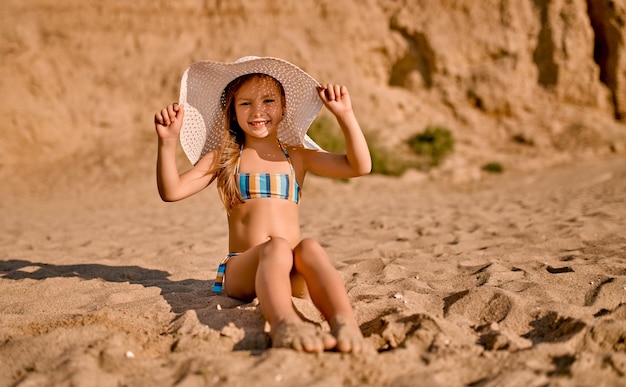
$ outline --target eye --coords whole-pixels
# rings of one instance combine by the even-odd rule
[[[264,103],[271,103],[275,102],[275,99],[269,98],[268,98],[264,100]]]
[[[239,103],[239,106],[247,106],[251,104],[251,103],[247,101],[243,101]]]

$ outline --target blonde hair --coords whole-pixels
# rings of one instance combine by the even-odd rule
[[[216,180],[219,193],[222,201],[228,213],[229,212],[243,203],[236,176],[235,171],[239,156],[240,151],[245,144],[245,134],[239,125],[237,120],[234,101],[236,94],[243,85],[250,80],[256,78],[264,78],[273,80],[278,85],[284,105],[285,99],[285,93],[283,88],[279,81],[269,75],[258,73],[252,73],[237,78],[228,84],[223,93],[222,98],[224,121],[224,131],[220,149],[218,153],[217,162],[211,171],[214,175],[211,181]]]

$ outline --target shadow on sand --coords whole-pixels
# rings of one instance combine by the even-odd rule
[[[177,281],[169,280],[170,273],[162,270],[149,269],[136,266],[110,266],[98,264],[88,264],[58,265],[20,260],[0,260],[0,279],[9,280],[43,280],[51,278],[80,278],[86,280],[102,280],[107,282],[137,284],[147,288],[156,287],[160,289],[160,293],[177,316],[174,321],[191,309],[197,313],[199,322],[215,330],[219,331],[232,324],[236,327],[244,328],[252,323],[261,325],[256,331],[262,330],[262,320],[258,308],[242,308],[246,303],[229,297],[212,292],[213,280],[188,279]],[[243,340],[242,345],[235,345],[235,349],[246,349],[244,343],[249,340]],[[259,337],[255,337],[253,341],[257,342]]]

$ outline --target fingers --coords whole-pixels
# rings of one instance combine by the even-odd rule
[[[183,105],[177,103],[173,103],[164,108],[160,111],[155,114],[154,122],[159,125],[168,126],[170,125],[178,119],[182,120],[184,113]]]
[[[166,123],[166,117],[168,117],[167,113],[167,109],[165,108],[155,114],[154,120],[155,124],[166,126],[170,125],[169,124],[169,123],[170,122]]]
[[[345,85],[332,84],[323,84],[318,88],[318,92],[321,98],[326,101],[337,101],[341,99],[349,93]]]
[[[169,119],[169,121],[168,125],[174,122],[178,117],[178,115],[180,112],[182,117],[182,106],[177,103],[174,103],[166,107],[167,113],[167,119]]]

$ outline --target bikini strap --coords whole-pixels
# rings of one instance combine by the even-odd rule
[[[281,142],[279,141],[278,140],[278,144],[280,148],[286,157],[288,162],[289,163],[292,174],[294,177],[295,179],[295,171],[293,167],[292,161],[289,154],[288,153]]]

